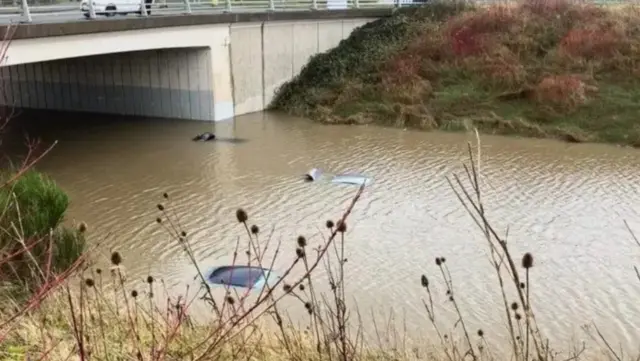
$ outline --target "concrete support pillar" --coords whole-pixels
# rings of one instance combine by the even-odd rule
[[[231,49],[231,56],[230,61],[231,65],[233,88],[233,95],[235,107],[234,110],[236,114],[244,114],[256,111],[256,109],[264,109],[264,83],[263,72],[264,70],[262,41],[263,37],[263,27],[262,23],[248,23],[246,24],[233,24],[230,29]]]
[[[266,108],[271,102],[275,93],[280,86],[293,77],[293,57],[294,53],[293,38],[293,23],[289,22],[271,22],[264,23],[263,38],[264,86],[263,103]]]
[[[375,19],[366,19],[344,20],[303,21],[273,21],[256,24],[235,24],[230,27],[231,50],[231,66],[235,114],[239,115],[263,110],[268,107],[280,86],[298,75],[312,56],[327,51],[336,46],[356,28]]]
[[[213,96],[214,120],[218,121],[231,118],[235,115],[232,85],[232,66],[230,56],[230,47],[231,43],[229,26],[223,27],[216,27],[214,31],[211,31],[210,38],[210,57],[211,77]]]

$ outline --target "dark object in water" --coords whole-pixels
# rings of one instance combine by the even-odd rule
[[[209,132],[205,132],[192,138],[193,141],[214,141],[218,143],[222,142],[223,143],[230,143],[234,144],[243,143],[247,141],[246,139],[240,138],[224,138],[218,137],[214,134]]]
[[[205,133],[200,134],[193,138],[192,140],[195,141],[208,141],[213,140],[216,138],[214,134],[209,132],[205,132]]]
[[[237,287],[242,287],[251,289],[263,287],[270,279],[270,276],[275,275],[268,269],[258,267],[237,265],[239,266],[221,266],[213,269],[209,274],[207,278],[210,283],[221,285],[225,285]]]
[[[226,138],[216,137],[215,140],[216,143],[227,143],[236,144],[243,143],[247,141],[247,139],[241,138]]]
[[[308,173],[306,173],[304,177],[305,181],[309,182],[317,180],[321,175],[322,174],[320,170],[316,168],[312,168]]]

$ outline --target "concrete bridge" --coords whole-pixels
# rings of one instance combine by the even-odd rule
[[[390,16],[392,7],[379,8],[304,11],[221,13],[124,18],[24,24],[0,27],[0,36],[4,36],[4,57],[0,62],[1,89],[0,104],[12,107],[119,114],[125,115],[217,121],[265,109],[279,86],[294,77],[313,55],[334,47],[357,27],[377,18]]]

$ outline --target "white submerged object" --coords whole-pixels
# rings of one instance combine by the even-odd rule
[[[319,169],[315,168],[314,168],[305,174],[305,180],[308,181],[315,181],[319,179],[322,174],[322,173]]]
[[[332,183],[350,184],[357,185],[368,185],[371,180],[367,177],[362,175],[356,174],[341,174],[333,177],[331,180]]]
[[[364,185],[368,185],[371,180],[369,177],[363,175],[350,173],[338,174],[340,175],[327,176],[323,178],[330,178],[330,182],[336,184]],[[325,175],[318,168],[314,168],[307,172],[304,176],[305,181],[310,182],[316,181]]]

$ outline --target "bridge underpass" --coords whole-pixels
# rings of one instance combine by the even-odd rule
[[[362,17],[351,19],[315,19],[280,21],[269,21],[183,26],[93,33],[12,40],[0,70],[0,85],[3,91],[0,103],[10,107],[100,113],[123,115],[217,121],[231,118],[235,116],[263,110],[268,106],[279,86],[294,77],[313,55],[333,48],[356,28],[376,19]]]
[[[206,48],[182,48],[141,51],[81,57],[16,65],[1,68],[5,104],[11,107],[101,113],[124,115],[202,120],[213,120],[214,106],[212,87],[211,50]]]
[[[2,78],[6,104],[12,107],[100,113],[140,116],[206,120],[213,120],[214,108],[211,75],[210,48],[184,48],[140,51],[114,54],[99,55],[2,67]]]

